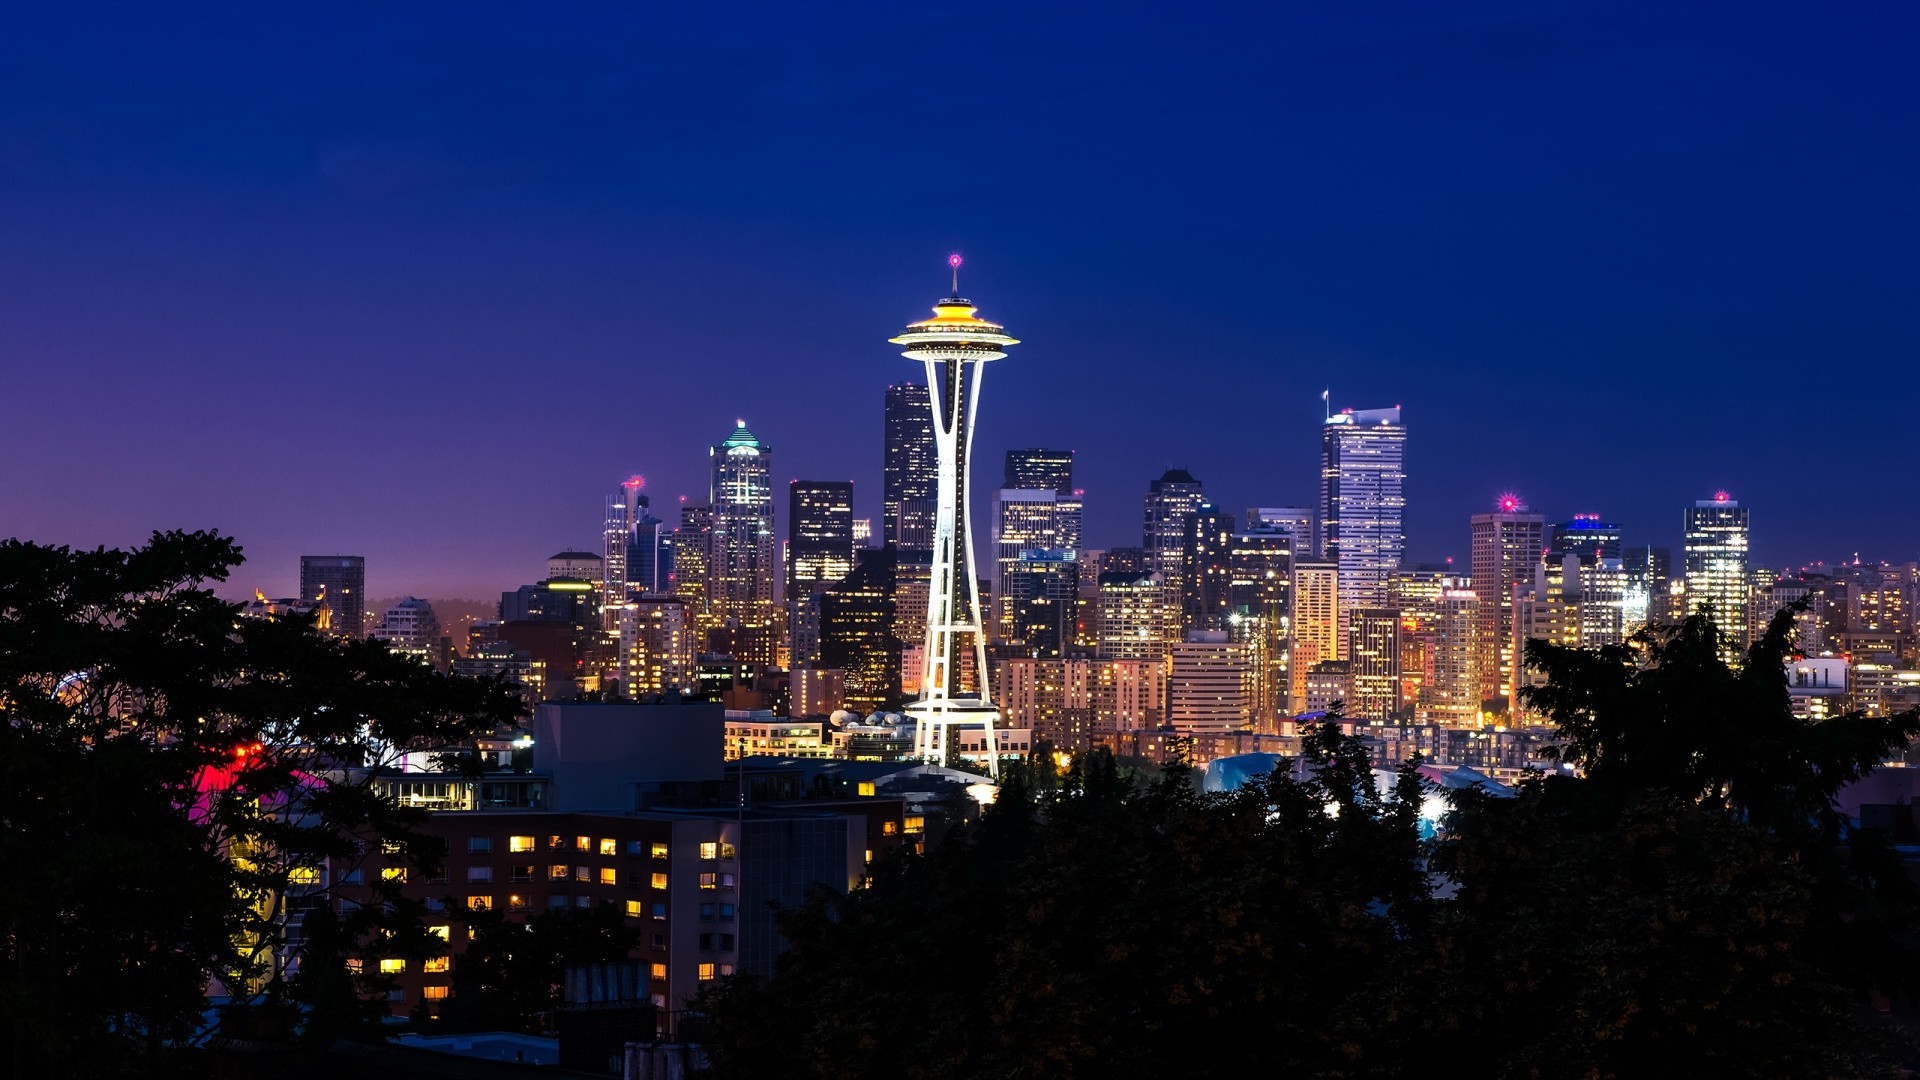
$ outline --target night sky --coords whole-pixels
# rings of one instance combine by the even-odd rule
[[[1137,544],[1143,489],[1168,465],[1186,465],[1226,509],[1312,501],[1323,386],[1337,407],[1406,407],[1411,561],[1467,554],[1467,517],[1510,489],[1553,519],[1589,511],[1626,524],[1630,542],[1678,545],[1682,506],[1724,488],[1751,507],[1760,561],[1920,556],[1915,360],[1920,328],[1920,7],[1904,1],[1842,5],[1508,4],[636,5],[138,6],[23,5],[9,13],[0,58],[0,534],[81,545],[136,543],[155,527],[211,527],[234,533],[250,553],[235,590],[293,593],[300,553],[366,554],[370,593],[482,597],[539,577],[552,551],[596,543],[600,499],[630,472],[645,475],[657,505],[706,494],[706,449],[742,418],[774,448],[776,479],[854,479],[862,513],[878,517],[882,387],[918,372],[883,340],[945,292],[945,255],[964,252],[963,291],[1027,343],[989,370],[974,469],[980,491],[995,485],[1008,446],[1075,448],[1093,545]]]

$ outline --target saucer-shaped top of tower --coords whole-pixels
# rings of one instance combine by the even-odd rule
[[[957,296],[949,296],[934,304],[934,317],[909,324],[899,335],[888,339],[891,343],[905,346],[902,356],[919,360],[972,360],[983,361],[1005,358],[1007,347],[1020,343],[1006,333],[1003,326],[977,317],[977,309],[971,301]]]

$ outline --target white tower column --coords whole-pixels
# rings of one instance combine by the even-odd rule
[[[955,271],[954,294],[936,303],[933,318],[911,324],[890,342],[904,346],[903,357],[922,362],[928,379],[938,465],[937,500],[920,700],[906,709],[916,722],[915,755],[925,761],[945,761],[960,730],[979,728],[991,775],[998,777],[997,724],[1001,716],[991,697],[985,634],[971,544],[973,531],[966,494],[973,426],[976,419],[985,362],[1005,358],[1007,347],[1019,343],[1000,326],[977,317],[977,308],[957,294],[958,257],[948,260]],[[972,636],[977,692],[971,696],[959,696],[958,658],[967,634]]]

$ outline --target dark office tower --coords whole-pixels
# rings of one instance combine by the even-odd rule
[[[1583,566],[1593,566],[1605,559],[1623,559],[1622,526],[1601,521],[1598,515],[1575,515],[1571,521],[1553,524],[1546,550],[1549,557],[1576,554]]]
[[[738,421],[734,432],[710,451],[713,518],[708,590],[710,610],[720,626],[735,632],[737,660],[765,664],[774,663],[779,637],[775,585],[779,562],[770,472],[771,450],[746,428],[744,421]]]
[[[1183,628],[1187,630],[1225,630],[1231,609],[1230,587],[1232,580],[1231,556],[1236,522],[1233,515],[1221,512],[1210,504],[1203,504],[1189,520],[1183,543],[1182,562],[1184,573],[1182,582]]]
[[[847,708],[863,714],[897,707],[900,702],[901,644],[894,631],[894,571],[896,552],[893,548],[861,549],[851,572],[820,594],[820,667],[844,671],[844,701]]]
[[[1004,488],[1017,489],[1053,490],[1064,499],[1074,497],[1073,472],[1073,450],[1022,449],[1007,451],[1005,461],[1005,477]]]
[[[1398,405],[1388,409],[1346,410],[1328,416],[1323,427],[1320,516],[1321,558],[1337,564],[1342,641],[1346,639],[1347,612],[1357,607],[1386,608],[1391,574],[1399,568],[1404,549],[1405,474],[1404,459],[1406,432]]]
[[[1140,547],[1116,547],[1106,549],[1101,558],[1100,573],[1146,574],[1150,572],[1146,550]]]
[[[933,419],[928,386],[910,383],[888,386],[885,396],[885,437],[884,441],[882,543],[887,546],[898,546],[911,550],[932,550],[937,493],[938,458],[933,431]]]
[[[1148,571],[1159,574],[1161,581],[1162,634],[1167,642],[1179,642],[1183,637],[1185,584],[1184,559],[1187,532],[1191,521],[1205,501],[1201,482],[1184,469],[1170,469],[1152,483],[1144,501],[1143,544]]]
[[[1288,703],[1294,537],[1278,532],[1247,532],[1232,537],[1229,553],[1228,615],[1226,628],[1233,639],[1253,645],[1257,673],[1253,718],[1256,731],[1270,732]]]
[[[634,538],[628,553],[628,575],[631,588],[644,595],[669,595],[673,592],[674,558],[675,543],[673,530],[663,521],[650,513],[648,499],[643,494],[639,502],[640,516],[634,527]]]
[[[675,561],[672,593],[685,600],[696,643],[696,651],[704,651],[707,633],[716,626],[708,591],[712,565],[713,509],[709,504],[683,504],[680,508],[680,525],[675,534]]]
[[[331,633],[338,636],[360,639],[364,634],[365,592],[364,556],[301,556],[300,596],[303,603],[318,606],[324,604],[327,610],[326,621]]]
[[[1623,548],[1623,563],[1629,591],[1645,598],[1645,623],[1653,625],[1668,625],[1675,621],[1672,593],[1672,568],[1671,549],[1666,547],[1635,546]]]
[[[785,591],[792,665],[813,664],[819,655],[819,594],[852,571],[854,552],[852,507],[853,489],[849,481],[794,481],[789,486],[789,530]]]
[[[1471,515],[1472,588],[1479,598],[1479,628],[1481,693],[1482,701],[1509,700],[1517,684],[1514,602],[1516,588],[1531,583],[1543,552],[1545,524],[1543,515],[1527,513],[1517,497],[1501,496],[1496,512]]]
[[[1029,549],[1009,567],[999,585],[1010,623],[1006,640],[1022,656],[1045,659],[1060,658],[1075,637],[1080,568],[1074,551],[1059,549]]]

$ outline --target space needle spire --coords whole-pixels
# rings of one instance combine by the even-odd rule
[[[922,362],[927,376],[938,464],[933,549],[919,700],[907,706],[907,713],[916,720],[915,755],[923,760],[944,761],[961,729],[979,729],[990,774],[998,776],[997,725],[1001,715],[992,700],[978,584],[971,552],[967,486],[970,444],[985,363],[1007,357],[1006,348],[1019,343],[1002,326],[979,318],[972,302],[959,296],[957,277],[962,260],[957,253],[947,259],[952,273],[952,294],[934,304],[934,317],[913,323],[889,342],[903,347],[902,356]],[[972,652],[975,690],[964,697],[960,676],[964,649]]]

